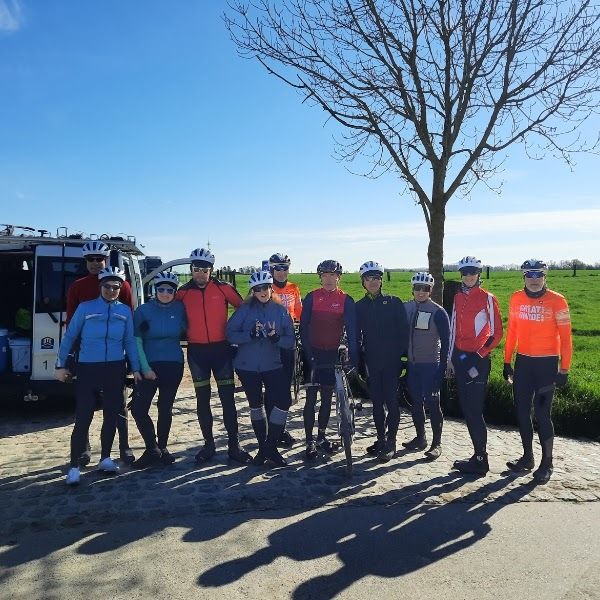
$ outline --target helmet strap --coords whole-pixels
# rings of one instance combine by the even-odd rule
[[[545,284],[542,289],[538,291],[534,292],[529,290],[526,285],[525,287],[524,285],[524,290],[527,296],[531,298],[539,298],[545,294],[547,290],[547,286]]]
[[[273,277],[273,283],[272,285],[281,289],[285,287],[287,284],[287,279],[282,282],[279,281]]]

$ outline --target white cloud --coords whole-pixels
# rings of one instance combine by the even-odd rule
[[[22,3],[18,0],[0,0],[0,32],[13,32],[18,30],[22,26],[23,16]]]

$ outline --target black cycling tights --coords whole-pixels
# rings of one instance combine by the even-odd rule
[[[542,357],[531,357],[517,354],[514,372],[513,390],[518,422],[525,455],[533,455],[533,427],[531,417],[532,403],[538,428],[538,433],[542,449],[543,459],[552,460],[554,431],[551,415],[552,405],[555,387],[554,382],[558,367],[558,356]]]
[[[116,430],[118,417],[123,405],[123,392],[125,383],[126,367],[124,360],[98,363],[78,363],[77,378],[75,386],[76,404],[75,423],[71,438],[71,466],[77,466],[81,455],[85,449],[90,426],[93,419],[97,396],[102,391],[102,399],[103,421],[101,431],[101,460],[110,456]]]
[[[303,413],[306,441],[308,442],[313,440],[313,432],[315,420],[315,414],[317,398],[317,390],[320,389],[321,402],[318,417],[318,423],[319,435],[323,436],[327,428],[331,413],[332,404],[333,386],[321,385],[319,386],[311,386],[306,389],[306,401]]]
[[[166,449],[172,421],[172,409],[176,394],[183,375],[183,363],[171,361],[154,361],[150,365],[158,378],[154,380],[145,379],[136,385],[131,407],[131,411],[141,435],[144,440],[146,449],[151,450],[157,446],[161,449]],[[149,411],[154,395],[158,389],[159,394],[157,404],[158,416],[156,433],[152,420],[149,415]]]

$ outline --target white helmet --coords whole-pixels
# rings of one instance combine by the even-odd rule
[[[359,272],[361,277],[368,272],[377,272],[383,275],[384,273],[384,268],[378,263],[374,261],[367,261],[360,266]]]
[[[177,275],[171,272],[164,271],[159,273],[153,278],[152,282],[155,287],[165,283],[172,285],[176,289],[177,289],[179,282]]]
[[[418,284],[423,284],[428,285],[433,287],[435,281],[433,276],[427,272],[416,272],[411,279],[411,285]]]
[[[198,248],[193,250],[190,254],[190,258],[193,261],[202,261],[211,264],[209,265],[214,265],[215,260],[215,256],[209,250],[202,248]]]
[[[458,262],[458,267],[459,271],[464,268],[472,267],[476,268],[480,270],[482,269],[482,262],[474,256],[467,256],[462,258]]]
[[[100,271],[98,275],[99,282],[105,279],[116,279],[124,282],[126,278],[124,271],[117,267],[112,266],[108,266]]]
[[[266,284],[272,285],[273,281],[273,275],[268,271],[257,271],[252,273],[248,281],[249,290],[259,285]]]
[[[107,245],[100,241],[91,241],[84,244],[81,249],[83,258],[90,255],[104,256],[106,257],[110,256],[110,250]]]

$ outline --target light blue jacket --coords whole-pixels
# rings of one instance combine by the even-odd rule
[[[94,300],[83,302],[78,306],[68,326],[60,346],[56,367],[63,368],[70,353],[76,341],[80,338],[80,345],[78,361],[82,363],[97,363],[124,360],[126,355],[129,360],[132,371],[139,371],[140,367],[133,326],[133,315],[130,307],[118,301],[108,302],[100,296]]]
[[[238,350],[233,362],[235,369],[258,372],[265,372],[281,368],[280,349],[285,348],[292,349],[295,344],[295,336],[292,320],[286,308],[270,299],[265,305],[254,299],[249,303],[243,303],[230,318],[227,324],[226,331],[227,338],[230,343],[238,346]],[[280,337],[279,341],[274,343],[265,337],[251,338],[251,331],[256,328],[256,321],[260,322],[266,327],[268,323],[274,323],[275,331]]]

